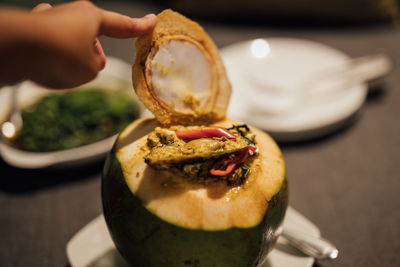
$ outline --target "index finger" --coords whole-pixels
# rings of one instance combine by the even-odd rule
[[[132,18],[128,16],[122,15],[118,13],[104,10],[100,10],[101,15],[101,21],[99,31],[99,35],[104,35],[115,38],[127,38],[136,37],[147,33],[152,31],[156,23],[157,17],[153,14],[149,14],[141,18]]]
[[[52,6],[48,3],[40,3],[34,7],[31,11],[33,13],[35,13],[47,10],[52,9]]]

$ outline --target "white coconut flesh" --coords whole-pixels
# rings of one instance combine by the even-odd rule
[[[143,201],[143,205],[154,214],[166,221],[176,225],[192,229],[213,230],[220,230],[235,227],[249,227],[259,224],[262,219],[267,208],[268,202],[280,189],[284,180],[285,171],[282,156],[279,149],[269,136],[260,131],[253,129],[257,137],[258,142],[259,154],[251,166],[251,172],[242,186],[232,188],[227,186],[223,182],[205,186],[178,184],[174,183],[170,173],[158,171],[151,168],[145,163],[143,158],[148,152],[146,144],[148,133],[159,124],[153,119],[144,119],[131,124],[120,136],[117,143],[117,157],[121,165],[125,180],[131,191]],[[227,127],[232,125],[232,121],[226,120],[218,123],[218,126]]]
[[[151,86],[155,96],[167,105],[182,113],[192,113],[196,107],[204,108],[210,96],[210,91],[214,86],[213,69],[208,56],[200,47],[194,43],[184,40],[168,40],[159,46],[153,48],[146,61],[146,75],[147,83]]]

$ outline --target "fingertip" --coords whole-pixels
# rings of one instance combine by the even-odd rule
[[[154,20],[158,19],[157,18],[157,16],[155,14],[151,13],[146,15],[142,18],[144,18]]]
[[[117,13],[103,10],[101,10],[102,19],[99,31],[99,35],[105,35],[110,37],[119,38],[130,38],[139,36],[148,33],[153,30],[156,24],[157,18],[154,14],[149,14],[141,18],[134,18]]]
[[[157,17],[156,15],[151,13],[152,14],[148,14],[143,17],[143,18],[147,20],[150,28],[154,28],[157,22]]]
[[[136,35],[139,35],[147,33],[151,31],[152,31],[156,24],[157,20],[157,16],[153,14],[148,14],[140,18],[131,18],[132,23],[132,27],[136,33]]]
[[[30,12],[36,13],[34,12],[39,12],[51,9],[52,7],[53,6],[48,3],[41,3],[37,5],[32,9],[33,10]]]

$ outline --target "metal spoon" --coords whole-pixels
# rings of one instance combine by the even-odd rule
[[[295,247],[302,252],[307,255],[321,260],[324,259],[335,259],[338,257],[339,251],[332,243],[325,239],[319,237],[315,237],[307,234],[301,233],[303,232],[293,230],[289,228],[284,228],[283,233],[282,231],[281,236],[285,238],[289,243],[291,245]]]
[[[17,101],[17,97],[19,88],[21,84],[17,84],[19,85],[16,85],[11,88],[10,99],[10,110],[7,118],[5,122],[2,123],[1,127],[1,131],[2,139],[9,142],[16,138],[16,137],[21,129],[23,124],[22,117],[19,111]]]

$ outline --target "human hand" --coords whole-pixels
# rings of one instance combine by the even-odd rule
[[[104,68],[106,63],[106,58],[103,49],[97,37],[94,42],[94,47],[95,51],[98,55],[97,54],[98,58],[97,60],[99,61],[100,70]],[[53,8],[49,3],[41,3],[37,5],[30,11],[33,13],[37,13],[42,11],[49,10]]]
[[[92,80],[105,65],[105,56],[97,37],[101,35],[117,38],[129,38],[138,36],[151,31],[155,25],[156,17],[152,14],[139,19],[132,18],[117,13],[104,10],[87,1],[77,1],[52,7],[48,4],[41,4],[34,8],[24,22],[24,41],[22,57],[17,51],[12,63],[17,66],[13,70],[24,76],[16,78],[27,78],[47,87],[54,88],[71,88]]]

